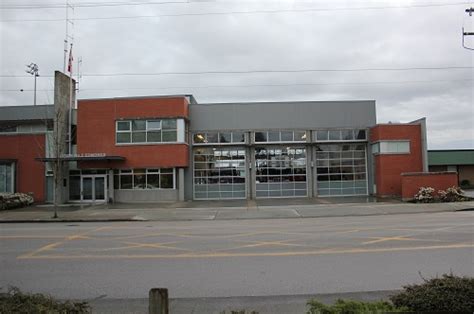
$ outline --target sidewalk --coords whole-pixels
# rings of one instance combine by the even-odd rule
[[[261,314],[271,314],[306,313],[308,309],[307,303],[310,299],[315,298],[319,301],[326,304],[333,304],[338,298],[363,301],[371,301],[388,300],[390,295],[394,294],[399,291],[393,290],[387,291],[350,292],[342,293],[306,295],[282,296],[258,296],[238,297],[216,298],[192,298],[170,299],[169,308],[170,312],[176,314],[200,313],[219,314],[224,312],[230,314],[232,310],[234,311],[246,309],[248,314],[253,310]],[[93,312],[106,314],[147,313],[148,309],[148,299],[110,299],[104,298],[90,301]]]
[[[263,219],[294,218],[304,218],[377,215],[419,213],[448,212],[474,209],[474,201],[450,203],[416,204],[402,202],[392,199],[378,199],[371,197],[349,197],[345,198],[317,198],[246,200],[212,201],[198,201],[159,203],[111,204],[85,205],[65,204],[58,209],[58,219],[51,218],[54,211],[53,207],[48,205],[33,206],[21,209],[0,211],[0,223],[13,222],[92,222],[115,221],[174,221],[207,220]]]

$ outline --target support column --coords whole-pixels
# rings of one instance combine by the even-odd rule
[[[255,159],[255,148],[253,147],[248,147],[247,151],[249,155],[246,163],[247,165],[247,181],[248,179],[247,186],[248,192],[247,199],[252,199],[252,200],[256,199],[256,169],[255,164],[256,166]]]
[[[314,196],[313,191],[314,171],[314,163],[312,146],[308,145],[305,146],[306,150],[306,170],[307,190],[307,195],[310,199]]]
[[[114,203],[115,200],[114,195],[114,174],[113,169],[109,169],[108,172],[108,200],[106,200],[107,202]]]
[[[185,191],[184,172],[184,168],[178,168],[178,195],[179,201],[184,201],[185,199]]]

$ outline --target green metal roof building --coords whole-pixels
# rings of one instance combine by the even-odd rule
[[[458,150],[428,150],[428,163],[430,172],[443,171],[457,171],[459,183],[462,187],[474,187],[474,149],[462,149]]]

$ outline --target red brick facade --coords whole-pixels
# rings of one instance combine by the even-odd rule
[[[373,143],[380,141],[410,140],[410,153],[378,154],[374,155],[376,194],[379,196],[400,196],[402,192],[401,174],[407,172],[423,172],[422,135],[421,125],[417,124],[386,124],[382,125],[377,125],[370,130],[370,141]]]
[[[34,198],[35,202],[45,202],[45,164],[34,159],[45,156],[45,134],[25,134],[23,135],[4,135],[0,136],[0,159],[10,159],[14,161],[16,165],[15,174],[15,192],[28,193],[32,193]]]
[[[79,101],[77,115],[77,150],[78,154],[95,153],[104,153],[110,156],[123,156],[125,161],[101,162],[84,162],[80,163],[80,168],[114,168],[119,169],[157,167],[187,167],[189,160],[189,149],[187,144],[151,144],[116,145],[116,121],[122,119],[171,118],[182,118],[187,120],[189,115],[188,102],[185,97],[159,97],[153,98],[86,100]]]
[[[402,174],[402,200],[408,200],[413,199],[414,195],[419,191],[420,187],[430,187],[434,188],[436,192],[440,190],[444,190],[448,188],[453,186],[457,186],[458,183],[457,174],[456,172],[434,172],[430,173],[408,173]]]

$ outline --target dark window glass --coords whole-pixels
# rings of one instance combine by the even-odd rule
[[[132,184],[132,175],[121,175],[120,182],[120,189],[132,189],[133,185]]]
[[[173,175],[171,174],[161,174],[160,177],[160,188],[163,189],[172,189],[173,187]]]
[[[159,187],[159,182],[160,182],[159,178],[159,174],[147,174],[147,184],[146,188],[149,189],[158,189]]]
[[[306,141],[306,132],[302,131],[298,131],[294,132],[294,141]]]
[[[328,181],[329,179],[330,178],[326,175],[318,175],[317,178],[318,181]]]
[[[218,143],[218,134],[216,133],[207,133],[207,142],[210,143]]]
[[[122,131],[129,131],[130,129],[130,122],[128,121],[117,121],[117,130]]]
[[[146,140],[146,132],[133,132],[132,135],[132,142],[135,143],[144,143]]]
[[[329,140],[340,140],[341,138],[341,132],[338,130],[332,130],[330,131],[329,132]]]
[[[160,130],[162,127],[162,125],[160,120],[148,120],[147,123],[147,129],[150,130]]]
[[[231,133],[229,132],[221,132],[223,133],[219,133],[219,142],[222,143],[230,143],[231,141]]]
[[[133,121],[132,122],[132,129],[133,131],[137,131],[146,130],[146,120],[135,120]]]
[[[344,159],[352,159],[353,157],[353,153],[349,151],[343,151],[341,157]]]
[[[267,133],[265,132],[256,132],[255,135],[255,142],[266,142],[267,140]]]
[[[280,140],[280,132],[268,132],[268,141],[271,142],[279,142]]]
[[[162,141],[165,142],[176,142],[177,140],[177,131],[162,131]]]
[[[352,140],[354,139],[353,130],[343,130],[341,131],[342,135],[342,139],[345,140]]]
[[[133,188],[136,189],[145,189],[146,187],[146,180],[145,169],[134,169],[134,184]]]
[[[160,142],[162,141],[161,136],[161,131],[148,131],[147,134],[147,142]]]
[[[81,194],[81,189],[80,185],[81,177],[79,176],[72,176],[74,177],[70,177],[69,188],[69,199],[72,200],[80,200],[81,197],[80,192]]]
[[[327,141],[328,139],[328,131],[317,131],[317,140],[320,141]]]
[[[120,187],[120,176],[118,175],[114,175],[114,189],[119,189]]]
[[[293,141],[293,132],[289,131],[282,131],[281,134],[281,141]]]
[[[329,153],[327,152],[317,152],[316,154],[316,158],[319,159],[328,159],[329,157]]]
[[[164,119],[166,120],[162,120],[162,128],[165,129],[176,129],[177,127],[177,121],[174,119]]]
[[[357,133],[356,139],[366,139],[366,130],[360,129],[362,130],[358,130],[356,131]]]
[[[244,132],[233,132],[232,137],[232,142],[244,142],[245,140]]]
[[[131,134],[129,133],[117,133],[117,143],[130,143],[131,141]]]

